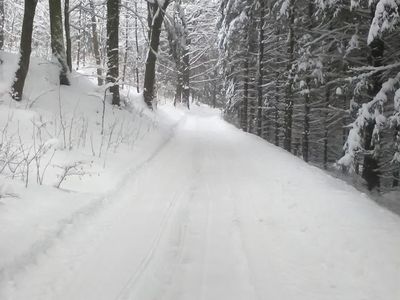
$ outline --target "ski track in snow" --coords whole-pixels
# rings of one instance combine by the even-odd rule
[[[132,171],[115,191],[102,200],[97,201],[64,224],[49,243],[33,252],[34,259],[22,259],[16,268],[1,277],[0,299],[114,300],[189,299],[218,300],[222,299],[321,300],[400,300],[400,219],[374,203],[354,189],[255,137],[243,133],[224,122],[215,111],[203,107],[187,113],[179,122],[170,137],[154,154]]]

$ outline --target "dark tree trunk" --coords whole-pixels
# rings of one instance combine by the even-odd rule
[[[69,71],[72,71],[72,63],[71,42],[70,23],[70,5],[69,0],[64,0],[64,23],[66,39],[66,54],[67,64],[69,68]]]
[[[60,66],[60,74],[59,76],[61,85],[70,85],[68,77],[68,67],[66,58],[66,54],[64,44],[63,32],[62,17],[61,0],[49,0],[50,19],[51,37],[51,46],[53,55],[57,60]]]
[[[86,58],[87,46],[85,40],[86,42],[87,37],[87,33],[85,28],[83,28],[83,37],[82,39],[84,42],[82,49],[81,48],[82,54],[82,63],[84,67],[86,64]],[[85,20],[86,15],[85,11],[83,11],[84,18]]]
[[[119,78],[119,6],[119,0],[108,0],[107,3],[107,58],[108,56],[107,65],[108,66],[107,73],[107,82],[113,84],[110,88],[110,91],[112,95],[112,105],[120,105],[120,101],[119,86],[117,82]]]
[[[325,103],[324,122],[324,131],[323,150],[323,165],[324,169],[328,169],[328,162],[329,158],[328,154],[328,136],[329,132],[328,121],[329,113],[328,115],[328,110],[330,103],[330,94],[331,94],[329,86],[326,86],[325,95]]]
[[[265,9],[265,5],[264,0],[259,0],[260,7],[259,9],[260,13],[259,28],[259,37],[258,70],[257,96],[257,135],[261,137],[263,133],[263,118],[262,113],[264,104],[263,101],[263,80],[264,72],[263,68],[264,52],[264,25]]]
[[[128,58],[129,44],[129,36],[128,32],[129,30],[129,26],[128,11],[126,8],[125,15],[125,43],[124,56],[124,60],[122,76],[122,89],[124,89],[126,79],[127,65]],[[124,5],[128,5],[127,1]]]
[[[177,64],[177,82],[175,92],[174,101],[174,105],[175,107],[177,103],[181,103],[182,102],[183,82],[182,74],[180,64],[181,63]]]
[[[378,159],[372,154],[367,153],[364,158],[362,174],[362,177],[366,180],[368,189],[372,190],[379,187],[379,166]],[[365,128],[364,138],[365,146],[365,151],[373,151],[374,149],[372,144],[373,131],[375,126],[375,122],[369,122]]]
[[[179,1],[179,11],[178,15],[181,20],[183,28],[183,34],[184,46],[182,50],[182,78],[183,82],[182,97],[182,102],[186,104],[189,109],[190,107],[190,47],[191,41],[189,37],[188,25],[186,19],[185,13],[181,6],[181,4]]]
[[[90,8],[91,20],[91,24],[93,44],[93,49],[96,63],[97,75],[98,86],[102,86],[103,84],[103,77],[101,64],[101,60],[99,46],[99,42],[97,30],[97,23],[94,4],[92,0],[89,1]]]
[[[173,23],[167,26],[166,27],[170,49],[170,52],[175,62],[177,73],[176,91],[174,101],[174,106],[177,103],[185,103],[189,109],[190,89],[190,55],[189,51],[190,41],[188,38],[188,31],[184,13],[181,7],[181,1],[176,1]]]
[[[255,83],[253,80],[249,80],[249,99],[248,104],[249,108],[248,111],[248,132],[251,133],[255,133],[255,129],[256,130],[254,121],[256,118],[256,102],[255,104],[256,98],[256,91],[255,93],[256,88]]]
[[[82,10],[81,5],[82,7],[82,3],[80,0],[79,16],[78,27],[79,25],[78,32],[77,49],[76,59],[76,63],[77,69],[79,69],[80,63],[80,57],[82,41],[81,42],[82,37],[81,36],[82,18]]]
[[[288,51],[287,49],[288,59],[287,69],[288,77],[288,82],[286,83],[285,96],[284,121],[284,149],[291,152],[292,136],[293,110],[293,93],[292,89],[293,79],[292,69],[294,57],[294,47],[295,43],[294,30],[294,23],[295,19],[294,12],[294,1],[292,0],[289,5],[289,21],[288,28],[289,26],[288,43]]]
[[[5,19],[4,14],[4,0],[0,0],[0,50],[3,50],[4,44],[4,23]]]
[[[392,187],[397,187],[399,186],[399,182],[400,174],[399,170],[397,170],[393,172],[393,180]]]
[[[279,109],[277,103],[274,108],[274,144],[277,146],[279,146]],[[277,95],[276,98],[278,98]]]
[[[306,162],[310,161],[309,160],[309,142],[310,122],[310,94],[306,93],[304,97],[304,122],[302,144],[302,150],[303,160]],[[308,79],[306,85],[308,90],[310,88],[309,84],[310,84],[309,80]]]
[[[183,83],[182,92],[182,102],[185,103],[188,108],[190,108],[190,71],[189,50],[189,46],[187,43],[183,51],[182,66],[182,85]]]
[[[155,3],[148,3],[149,15],[149,24],[153,24],[151,25],[149,34],[150,40],[150,46],[147,57],[146,64],[144,83],[144,90],[143,92],[144,100],[148,107],[152,109],[153,107],[154,94],[155,74],[155,70],[158,50],[159,46],[161,30],[162,25],[166,8],[168,7],[170,0],[165,0],[163,6],[159,8],[157,0]]]
[[[366,180],[368,189],[372,190],[380,187],[379,168],[379,163],[378,158],[374,152],[375,146],[373,143],[373,133],[375,126],[375,120],[369,121],[367,125],[364,129],[364,148],[367,152],[364,157],[362,175],[362,177]],[[384,41],[377,37],[373,40],[369,46],[371,51],[369,59],[372,66],[377,67],[382,66],[384,51]],[[382,86],[381,78],[380,73],[376,73],[372,78],[371,86],[368,92],[371,97],[375,97],[380,90]],[[375,13],[375,7],[371,7],[371,16],[373,17]]]
[[[279,137],[280,128],[279,106],[280,99],[279,98],[280,90],[279,86],[280,80],[280,76],[281,76],[280,72],[276,72],[275,75],[275,82],[274,80],[275,88],[275,94],[274,99],[275,97],[274,110],[274,132],[275,142],[274,142],[276,146],[279,146],[280,142],[280,135]],[[281,29],[278,25],[276,31],[276,37],[280,36],[281,30]],[[275,41],[278,47],[279,47],[279,38],[276,38]]]
[[[11,89],[13,99],[20,101],[22,97],[26,76],[29,68],[31,51],[32,38],[33,24],[36,6],[38,1],[36,0],[25,0],[24,11],[23,23],[22,28],[20,46],[20,57],[19,61],[18,68],[15,75],[15,80]]]
[[[398,187],[399,185],[400,174],[399,165],[398,163],[395,163],[395,169],[393,172],[393,178],[392,187]],[[400,125],[397,125],[395,128],[394,139],[395,143],[400,143]]]
[[[140,87],[139,68],[139,64],[140,60],[139,51],[138,32],[138,12],[137,1],[135,1],[135,13],[136,11],[135,18],[135,36],[136,54],[136,65],[135,69],[136,73],[136,77],[137,93],[140,93]]]
[[[306,87],[307,91],[304,95],[304,124],[303,131],[302,150],[303,160],[308,163],[309,160],[309,143],[310,129],[311,97],[312,97],[311,92],[311,80],[310,76],[306,73]],[[313,23],[314,9],[313,0],[309,0],[308,5],[308,29],[311,33],[313,29]],[[323,143],[327,143],[327,135],[326,137]],[[324,133],[327,134],[327,132]]]
[[[249,92],[249,60],[248,53],[246,53],[246,57],[244,57],[244,80],[243,87],[244,91],[243,94],[243,101],[241,117],[241,128],[246,132],[248,132],[248,112]]]
[[[213,84],[212,100],[212,107],[215,108],[217,107],[217,86],[215,82]],[[215,79],[217,75],[215,73]]]

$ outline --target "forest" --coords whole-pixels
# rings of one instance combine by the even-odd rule
[[[126,85],[135,86],[149,106],[153,106],[159,93],[181,103],[200,102],[223,108],[226,118],[247,132],[255,134],[301,158],[305,161],[337,174],[343,173],[357,184],[363,183],[370,190],[388,191],[398,189],[400,168],[399,105],[399,46],[397,42],[398,3],[394,1],[338,1],[334,0],[286,1],[227,0],[221,1],[98,1],[94,0],[70,1],[14,1],[2,0],[0,4],[2,23],[0,30],[0,47],[5,51],[22,54],[11,91],[15,100],[22,99],[24,82],[32,49],[33,55],[46,58],[55,57],[60,65],[60,84],[68,84],[68,73],[83,68],[96,68],[98,85],[107,84],[114,105],[120,105],[119,87]]]
[[[400,24],[400,0],[0,0],[0,299],[85,299],[89,300],[132,299],[181,299],[364,300],[400,300]]]

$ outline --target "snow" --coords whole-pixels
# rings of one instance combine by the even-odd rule
[[[94,203],[81,195],[73,200],[86,202],[78,213],[66,219],[64,227],[55,234],[46,238],[46,247],[40,243],[34,255],[17,258],[6,265],[1,261],[1,299],[215,299],[241,299],[322,300],[326,299],[355,300],[395,300],[400,298],[400,219],[353,188],[256,137],[244,133],[223,121],[219,111],[203,106],[196,106],[189,112],[166,105],[160,108],[160,114],[177,124],[166,141],[140,166],[124,177],[123,184]],[[9,251],[18,251],[22,240],[5,236],[12,226],[14,232],[32,217],[24,215],[25,220],[18,218],[20,210],[25,211],[19,199],[13,199],[15,205],[1,207],[1,221],[9,217],[14,225],[4,220],[1,224],[1,240],[16,241],[0,247],[1,258]],[[37,198],[27,205],[36,213],[44,218],[52,218],[55,211],[69,215],[70,200],[56,199],[51,207],[41,207]],[[33,227],[25,235],[42,229]]]
[[[257,137],[242,132],[224,121],[219,110],[193,104],[190,112],[182,106],[175,108],[166,100],[155,113],[146,109],[141,96],[133,93],[130,87],[123,91],[125,106],[119,110],[105,102],[106,112],[104,126],[105,135],[99,135],[102,129],[103,89],[95,86],[89,70],[71,75],[72,86],[59,88],[54,64],[33,58],[25,90],[25,100],[20,103],[10,101],[7,91],[17,58],[11,54],[0,53],[6,64],[0,66],[0,110],[1,146],[32,151],[40,145],[41,172],[48,163],[42,185],[37,182],[35,164],[29,172],[27,188],[25,172],[12,175],[7,169],[0,172],[0,299],[29,300],[190,299],[368,300],[400,300],[400,218],[380,206],[352,187]],[[83,175],[70,177],[61,184],[61,190],[55,187],[65,167],[78,164]],[[395,203],[398,194],[387,195],[387,202]],[[62,129],[63,124],[68,130],[65,138]],[[0,154],[5,155],[8,148],[1,148]],[[355,139],[360,138],[356,131],[352,131]]]
[[[395,77],[387,79],[382,85],[380,90],[370,102],[362,104],[361,108],[358,111],[357,117],[350,126],[350,129],[347,140],[344,147],[345,153],[343,157],[338,160],[338,164],[348,168],[353,167],[354,161],[357,155],[365,151],[362,144],[363,141],[362,136],[362,132],[368,123],[374,121],[375,123],[371,144],[375,146],[379,141],[379,137],[382,130],[388,125],[396,119],[397,115],[397,110],[392,117],[387,118],[383,115],[385,106],[390,98],[390,94],[396,91],[396,87],[400,81],[400,72]],[[396,103],[397,99],[396,92],[393,98],[395,109],[397,108]]]
[[[0,280],[3,284],[10,276],[24,269],[26,265],[35,261],[38,255],[46,251],[67,230],[72,222],[91,212],[97,207],[124,182],[125,177],[145,163],[169,137],[171,129],[176,121],[163,118],[162,112],[157,116],[144,108],[141,96],[128,91],[122,91],[127,105],[122,109],[115,109],[106,102],[105,129],[104,137],[100,136],[103,91],[94,85],[86,74],[73,73],[71,77],[72,87],[58,87],[58,79],[57,66],[43,59],[32,58],[24,92],[24,100],[18,103],[10,99],[8,92],[16,68],[17,56],[8,53],[0,52],[1,59],[5,62],[0,65],[0,229]],[[65,166],[79,164],[80,176],[69,176],[61,185],[61,189],[55,189]],[[34,159],[27,172],[21,149],[27,154],[27,159]],[[8,168],[20,165],[17,172],[13,173]],[[40,170],[34,160],[36,154],[40,165]],[[62,123],[67,131],[63,137]],[[103,143],[103,150],[100,156],[100,150]],[[38,183],[40,177],[43,184]],[[111,135],[112,127],[115,133]],[[41,176],[37,176],[37,169]]]
[[[371,24],[368,36],[368,41],[367,39],[368,44],[371,44],[375,38],[380,37],[384,32],[389,31],[394,31],[395,27],[399,21],[398,7],[400,3],[398,0],[379,0],[376,6],[374,17]],[[370,1],[370,5],[373,3]]]

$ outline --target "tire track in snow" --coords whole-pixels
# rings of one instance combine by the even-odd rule
[[[136,272],[131,276],[117,296],[114,300],[125,300],[129,299],[131,293],[139,279],[142,277],[155,255],[161,241],[167,228],[167,225],[173,214],[174,209],[184,194],[183,191],[179,196],[175,197],[166,210],[163,217],[159,231],[156,234],[146,255],[142,259],[138,267]]]
[[[186,236],[187,224],[183,219],[188,217],[188,204],[192,198],[197,184],[192,179],[196,176],[186,176],[189,180],[185,188],[180,192],[178,197],[174,197],[174,199],[167,210],[164,214],[159,230],[156,234],[146,255],[142,259],[137,270],[124,285],[123,289],[118,294],[115,300],[128,300],[136,293],[137,285],[148,270],[150,266],[158,256],[164,258],[165,253],[158,254],[160,245],[165,237],[171,237],[170,235],[166,236],[166,231],[172,231],[173,222],[175,221],[178,226],[178,241],[171,246],[169,241],[165,241],[167,250],[171,250],[175,253],[173,261],[168,262],[169,269],[173,268],[173,270],[169,272],[164,280],[170,282],[175,275],[177,269],[181,263],[182,255],[187,235]],[[196,155],[189,153],[189,157],[194,158],[196,163],[198,158]],[[176,188],[181,188],[185,186],[181,181],[181,185]],[[180,124],[181,125],[186,122],[186,117]],[[182,217],[176,217],[180,215],[181,213]],[[180,206],[178,204],[184,202]]]

